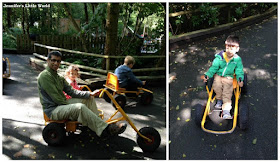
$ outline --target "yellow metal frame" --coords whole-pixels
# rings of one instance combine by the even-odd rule
[[[151,142],[153,141],[149,138],[140,133],[138,129],[136,127],[132,121],[120,106],[113,97],[110,93],[110,92],[105,89],[101,89],[101,92],[99,96],[101,98],[105,92],[115,105],[116,106],[116,110],[112,116],[107,120],[105,121],[109,124],[116,123],[123,120],[127,121],[130,126],[136,131],[138,135],[146,140],[148,141],[146,142]],[[60,120],[62,121],[51,120],[47,117],[45,113],[44,112],[45,125],[48,123],[54,122],[59,123],[65,123],[66,125],[66,130],[67,132],[72,131],[70,132],[75,132],[76,130],[77,125],[80,124],[82,124],[76,121]],[[115,117],[119,112],[122,116],[117,118]],[[103,118],[105,116],[102,114]],[[89,89],[88,86],[87,88]],[[101,112],[103,113],[103,111]]]
[[[10,71],[8,73],[4,74],[2,74],[2,77],[7,79],[8,78],[11,76],[11,68],[9,59],[7,57],[5,58],[7,59],[3,58],[2,57],[3,61],[7,61],[9,69],[8,71]]]
[[[241,92],[241,88],[239,86],[237,82],[236,76],[234,76],[233,83],[233,87],[235,99],[235,103],[233,119],[233,125],[231,129],[227,131],[219,131],[207,129],[205,128],[206,118],[209,115],[210,111],[210,103],[213,103],[215,99],[215,95],[213,99],[212,100],[213,92],[213,88],[211,88],[211,92],[208,87],[207,85],[206,88],[209,97],[206,105],[203,117],[201,122],[201,126],[202,130],[209,133],[218,134],[225,134],[232,133],[235,129],[237,124],[238,108],[238,103],[240,96]]]
[[[114,95],[118,94],[133,93],[137,95],[138,96],[140,94],[144,93],[144,91],[151,93],[153,93],[153,92],[147,89],[140,87],[139,86],[138,91],[128,91],[124,88],[120,88],[119,86],[119,82],[117,77],[114,73],[108,72],[106,82],[107,83],[103,86],[111,90],[112,92],[113,90],[113,94],[111,95],[116,96]]]

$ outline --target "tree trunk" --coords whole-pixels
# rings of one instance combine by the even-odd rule
[[[28,35],[28,39],[29,37],[29,32],[30,26],[29,21],[29,17],[30,13],[29,15],[30,12],[28,14],[28,9],[30,11],[30,8],[26,9],[28,8],[25,9],[26,21],[26,32]]]
[[[22,26],[23,34],[25,34],[25,13],[24,15],[25,11],[25,9],[23,6],[22,11],[22,20],[21,24]]]
[[[91,5],[91,7],[93,15],[94,17],[95,9],[97,7],[98,3],[90,3]],[[95,39],[97,40],[99,35],[98,29],[99,29],[97,26],[95,33],[95,37],[96,35]]]
[[[7,27],[8,29],[12,27],[11,17],[12,15],[12,8],[7,8],[7,20],[6,18],[7,22]]]
[[[85,19],[87,25],[89,21],[88,14],[87,3],[84,3]]]
[[[107,8],[106,28],[106,35],[105,52],[104,50],[105,55],[116,55],[118,40],[118,26],[119,8],[119,3],[108,3]],[[106,66],[106,70],[113,69],[115,68],[115,64],[114,60],[110,60],[110,64],[107,60]]]
[[[79,33],[80,31],[80,38],[82,42],[82,46],[83,46],[85,52],[88,52],[87,45],[86,47],[86,42],[84,32],[83,34],[80,28],[74,19],[67,4],[65,3],[63,3],[65,9],[69,18],[72,22],[75,28]]]

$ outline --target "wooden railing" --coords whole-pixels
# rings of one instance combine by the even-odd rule
[[[111,56],[98,54],[83,52],[71,50],[55,47],[45,45],[37,43],[34,43],[34,53],[33,55],[40,59],[47,60],[47,57],[43,55],[36,53],[38,47],[47,49],[47,53],[48,53],[53,50],[58,50],[58,51],[70,53],[76,55],[81,55],[94,57],[106,59],[106,68],[104,69],[100,69],[82,65],[77,65],[79,68],[87,70],[106,76],[108,72],[113,72],[114,70],[115,69],[110,69],[110,59],[112,58],[116,59],[125,58],[125,56]],[[136,69],[132,69],[133,72],[142,72],[161,71],[165,71],[166,68],[164,67],[154,67],[150,68],[146,68]],[[165,58],[165,55],[148,55],[144,56],[132,56],[135,58],[148,59]],[[139,77],[139,79],[143,78],[148,79],[161,79],[165,78],[165,75],[158,75],[156,76],[143,76]],[[62,64],[70,66],[72,63],[62,61]]]

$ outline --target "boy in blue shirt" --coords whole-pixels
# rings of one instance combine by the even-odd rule
[[[119,86],[122,88],[127,88],[125,89],[129,91],[133,91],[137,90],[138,87],[141,87],[145,85],[146,81],[142,81],[137,78],[136,77],[131,70],[135,63],[135,59],[131,56],[126,56],[124,60],[124,64],[116,68],[114,73],[117,75],[119,82]]]

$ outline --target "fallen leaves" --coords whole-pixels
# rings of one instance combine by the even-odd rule
[[[255,138],[254,140],[253,138],[252,144],[256,145],[257,141],[257,138]]]
[[[55,159],[55,155],[53,154],[48,154],[48,157],[52,159]]]

